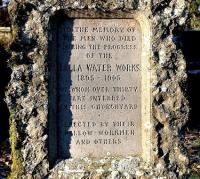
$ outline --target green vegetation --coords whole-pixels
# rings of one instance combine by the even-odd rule
[[[193,144],[191,144],[193,148],[200,148],[200,137],[198,138],[191,143]]]
[[[191,1],[190,10],[190,25],[192,29],[200,29],[200,0],[193,0]]]
[[[189,179],[199,179],[200,178],[200,174],[196,172],[192,172],[190,175]]]
[[[198,134],[197,137],[191,141],[191,150],[190,148],[193,158],[195,158],[195,159],[192,163],[191,169],[191,173],[189,179],[199,179],[200,177],[200,137]]]

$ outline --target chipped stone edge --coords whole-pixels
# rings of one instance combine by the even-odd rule
[[[142,57],[141,61],[142,69],[142,88],[141,93],[142,91],[141,97],[142,95],[142,105],[141,103],[142,109],[141,113],[142,117],[141,120],[142,124],[141,128],[142,136],[142,149],[143,147],[142,156],[143,160],[147,162],[152,162],[153,159],[151,149],[152,151],[153,146],[151,146],[152,125],[151,116],[151,111],[152,113],[151,106],[151,61],[150,63],[151,57],[151,27],[150,22],[144,12],[140,11],[138,11],[135,16],[136,20],[137,21],[138,21],[141,27],[142,35]]]

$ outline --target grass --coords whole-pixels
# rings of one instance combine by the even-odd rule
[[[185,141],[188,152],[189,157],[190,159],[191,167],[191,172],[189,178],[190,179],[200,179],[200,132],[198,131],[191,131],[191,130],[186,133]]]

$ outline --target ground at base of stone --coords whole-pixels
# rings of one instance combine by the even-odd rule
[[[0,142],[0,179],[6,179],[8,176],[10,172],[11,159],[10,158],[10,148],[9,141],[8,139],[4,140],[6,141]]]
[[[200,179],[200,131],[198,130],[187,130],[185,136],[185,145],[187,149],[190,161],[191,168],[191,172],[189,178],[190,179]]]

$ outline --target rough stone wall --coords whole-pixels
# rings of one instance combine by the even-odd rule
[[[12,0],[9,6],[9,11],[11,18],[13,35],[15,40],[11,46],[12,57],[9,60],[9,65],[12,69],[11,80],[7,91],[6,100],[10,110],[11,119],[10,117],[11,131],[10,129],[13,162],[11,178],[42,178],[49,174],[48,150],[48,120],[47,122],[48,114],[48,74],[47,70],[48,26],[50,17],[54,15],[59,9],[88,9],[93,11],[136,10],[143,11],[149,19],[152,27],[152,56],[151,63],[152,85],[152,153],[154,160],[150,163],[145,163],[139,158],[107,158],[97,161],[86,158],[76,161],[62,161],[52,170],[49,178],[112,178],[155,178],[159,177],[172,178],[184,178],[187,171],[187,167],[188,161],[181,143],[181,130],[187,120],[188,114],[188,103],[185,97],[187,75],[185,71],[186,65],[181,52],[176,44],[177,38],[175,32],[180,29],[185,23],[187,12],[187,3],[183,0],[169,0],[165,1],[155,0],[150,1],[142,0],[138,1],[122,0],[113,0],[97,1],[89,0],[79,1],[71,0],[67,1],[45,0]]]
[[[153,135],[157,137],[155,142],[157,144],[155,152],[157,153],[156,158],[159,162],[156,166],[162,167],[175,172],[175,173],[179,173],[178,178],[183,176],[181,175],[187,171],[187,167],[188,161],[184,154],[186,154],[180,143],[181,137],[181,130],[188,118],[189,106],[186,96],[187,85],[186,80],[187,80],[186,69],[186,63],[182,54],[178,46],[178,34],[180,35],[181,31],[184,27],[184,23],[186,22],[188,11],[186,1],[182,0],[176,1],[153,1],[152,8],[152,34],[154,38],[152,45],[153,57],[152,61],[153,87],[152,91],[153,99],[153,109],[154,125],[156,130]]]

